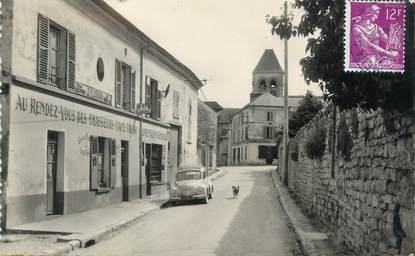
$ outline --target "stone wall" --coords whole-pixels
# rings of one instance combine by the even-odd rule
[[[337,111],[334,118],[333,109],[329,107],[317,115],[312,121],[300,130],[296,137],[290,140],[288,184],[293,193],[299,200],[304,210],[308,213],[317,217],[334,236],[336,240],[359,255],[408,255],[415,252],[415,212],[414,205],[415,133],[414,112],[402,113],[386,113],[381,110],[366,112],[355,110],[341,113]],[[312,130],[317,126],[324,128],[326,136],[325,140],[326,144],[323,157],[319,160],[310,160],[305,151],[305,145],[311,136]]]

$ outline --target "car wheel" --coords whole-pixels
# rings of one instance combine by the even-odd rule
[[[208,192],[207,190],[204,200],[203,198],[203,203],[206,204],[208,204],[209,199]]]

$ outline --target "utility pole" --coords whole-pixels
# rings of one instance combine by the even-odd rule
[[[282,172],[283,182],[286,186],[288,183],[288,136],[289,132],[288,119],[288,67],[288,42],[287,38],[284,38],[284,118],[283,141],[283,155]],[[288,1],[285,1],[284,6],[284,17],[288,19],[287,2]]]

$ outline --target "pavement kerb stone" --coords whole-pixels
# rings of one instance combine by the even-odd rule
[[[223,176],[225,173],[223,170],[218,168],[219,171],[210,176],[210,178],[212,181],[217,179]]]
[[[301,242],[302,247],[305,254],[305,255],[310,256],[319,256],[317,248],[313,241],[307,238],[298,221],[294,216],[287,203],[287,199],[286,196],[290,196],[285,194],[277,184],[277,181],[274,179],[278,179],[275,172],[272,170],[269,171],[272,181],[278,193],[279,199],[283,208],[284,211],[288,217],[292,225],[294,230],[298,236]]]
[[[72,251],[82,248],[86,246],[88,242],[97,243],[105,238],[110,234],[118,230],[143,217],[153,211],[154,211],[160,208],[158,206],[154,206],[146,209],[139,214],[130,219],[124,220],[116,224],[108,226],[97,231],[92,233],[79,236],[79,238],[66,242],[64,245],[56,247],[52,249],[42,252],[42,255],[49,256],[59,256],[64,255]]]
[[[102,240],[106,237],[111,233],[115,232],[120,229],[141,218],[153,211],[160,208],[155,206],[145,210],[145,211],[138,215],[130,219],[124,220],[116,224],[108,226],[104,228],[93,233],[87,234],[81,236],[76,240],[72,240],[60,246],[50,249],[46,251],[42,252],[42,255],[49,256],[59,256],[64,255],[72,251],[82,248],[84,248],[87,243],[91,241],[97,243]],[[220,170],[211,176],[211,180],[215,180],[223,176],[226,173],[222,170]],[[164,204],[166,202],[162,202],[160,205]]]

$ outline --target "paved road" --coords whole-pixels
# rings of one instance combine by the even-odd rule
[[[267,256],[291,256],[296,249],[296,236],[287,226],[288,221],[276,197],[276,193],[266,168],[262,167],[234,167],[224,169],[227,174],[215,181],[215,190],[214,197],[208,204],[188,203],[165,208],[151,213],[128,227],[105,240],[91,247],[73,252],[71,255],[107,255],[168,256],[205,256],[209,255],[226,256],[262,255]],[[235,183],[239,184],[241,189],[238,199],[233,199],[231,185]]]

